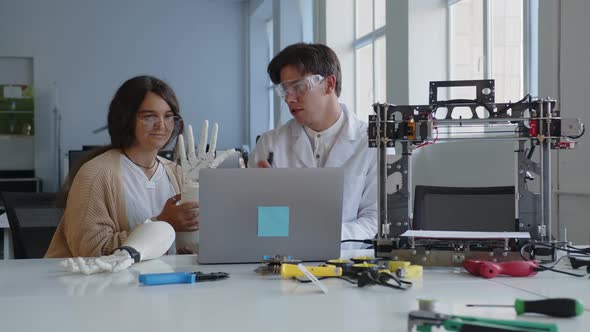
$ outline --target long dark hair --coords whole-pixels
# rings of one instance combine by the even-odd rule
[[[58,198],[58,206],[65,208],[70,188],[77,173],[84,164],[95,157],[111,149],[119,149],[123,150],[132,146],[135,142],[135,134],[136,116],[140,106],[149,91],[156,94],[166,101],[175,116],[180,116],[177,98],[172,88],[165,82],[153,76],[138,76],[128,80],[122,84],[115,94],[109,106],[108,119],[108,130],[111,143],[106,146],[95,149],[84,155],[72,171],[68,174]],[[179,130],[173,132],[169,140],[165,146],[175,139],[183,130],[183,126],[180,126]]]

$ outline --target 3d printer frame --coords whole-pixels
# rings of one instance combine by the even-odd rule
[[[411,228],[413,220],[412,154],[414,150],[428,144],[461,140],[509,140],[515,142],[515,231],[529,232],[533,241],[548,242],[552,240],[551,220],[552,216],[552,172],[551,163],[553,149],[574,149],[575,140],[584,134],[584,126],[579,119],[562,119],[555,100],[533,98],[529,95],[516,102],[495,103],[495,80],[465,80],[460,81],[441,81],[429,82],[429,105],[407,105],[373,104],[374,114],[369,116],[368,136],[370,148],[378,148],[378,215],[379,229],[374,244],[376,257],[408,260],[425,265],[460,265],[464,259],[475,258],[501,261],[511,259],[523,244],[508,240],[495,243],[480,240],[477,246],[459,241],[451,241],[446,243],[450,251],[435,251],[431,242],[403,241],[400,235]],[[492,132],[486,136],[486,130],[458,138],[439,138],[438,131],[446,127],[473,125],[510,126],[513,130]],[[476,99],[464,99],[438,100],[439,88],[450,88],[454,87],[473,87],[476,92]],[[395,193],[387,194],[386,179],[396,173],[402,178],[401,185]],[[540,178],[540,193],[529,191],[527,182],[533,179],[533,173]],[[401,152],[401,158],[391,163],[387,160],[387,148],[396,147],[396,151]],[[471,110],[471,118],[457,117],[453,111],[458,108]],[[533,151],[539,149],[539,163],[532,159]]]

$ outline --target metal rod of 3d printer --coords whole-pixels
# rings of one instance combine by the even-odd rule
[[[374,110],[377,116],[377,138],[376,138],[378,150],[378,162],[379,180],[378,185],[379,197],[378,201],[379,221],[379,227],[378,238],[381,239],[387,238],[389,232],[389,228],[387,208],[387,189],[386,185],[387,179],[387,140],[388,142],[387,133],[387,117],[388,105],[380,105],[374,104]]]
[[[412,178],[413,176],[412,153],[412,149],[407,147],[410,144],[402,144],[403,148],[403,153],[407,155],[407,169],[404,171],[407,171],[406,176],[406,182],[408,183],[407,187],[408,203],[408,224],[406,225],[408,229],[413,229],[413,205],[414,207],[413,198],[413,182]],[[413,237],[412,239],[412,248],[413,246]]]
[[[457,141],[463,141],[467,140],[472,141],[527,141],[531,139],[527,137],[525,137],[505,136],[507,137],[481,137],[477,138],[471,137],[463,137],[443,138],[439,137],[437,140],[437,143]],[[404,140],[400,140],[398,141],[402,141]]]
[[[546,192],[547,177],[546,166],[547,166],[545,162],[547,149],[546,148],[548,140],[546,138],[542,138],[540,144],[540,169],[541,173],[540,180],[541,201],[540,203],[541,207],[540,211],[541,215],[541,229],[538,230],[540,234],[542,240],[545,241],[546,231],[546,210],[545,206],[547,193]],[[542,136],[548,134],[545,121],[539,121],[539,132]],[[540,116],[545,117],[546,115],[545,105],[542,99],[539,104],[539,110]]]
[[[548,241],[551,241],[551,236],[552,232],[551,228],[552,216],[552,193],[551,189],[552,183],[552,155],[551,144],[552,139],[545,139],[543,142],[543,160],[541,161],[543,166],[543,193],[542,197],[544,208],[544,217],[543,222],[547,230],[546,233]],[[551,120],[553,111],[551,107],[551,103],[549,100],[545,102],[547,107],[544,107],[546,114],[542,115],[547,117],[545,130],[546,136],[550,136]]]

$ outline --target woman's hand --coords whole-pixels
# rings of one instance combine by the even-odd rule
[[[199,220],[199,204],[195,201],[190,201],[177,205],[177,202],[181,199],[181,195],[179,194],[167,200],[160,215],[156,217],[158,220],[167,222],[178,232],[192,232],[198,230]]]
[[[193,254],[197,254],[196,250],[195,250],[188,246],[183,246],[185,247],[178,247],[177,250],[177,255]]]

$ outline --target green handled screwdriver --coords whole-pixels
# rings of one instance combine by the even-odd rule
[[[553,299],[535,300],[528,301],[520,299],[516,299],[514,305],[498,305],[476,304],[467,304],[468,307],[514,307],[518,315],[526,313],[536,313],[556,317],[573,317],[581,315],[584,310],[583,304],[578,300],[567,298],[551,298]]]

